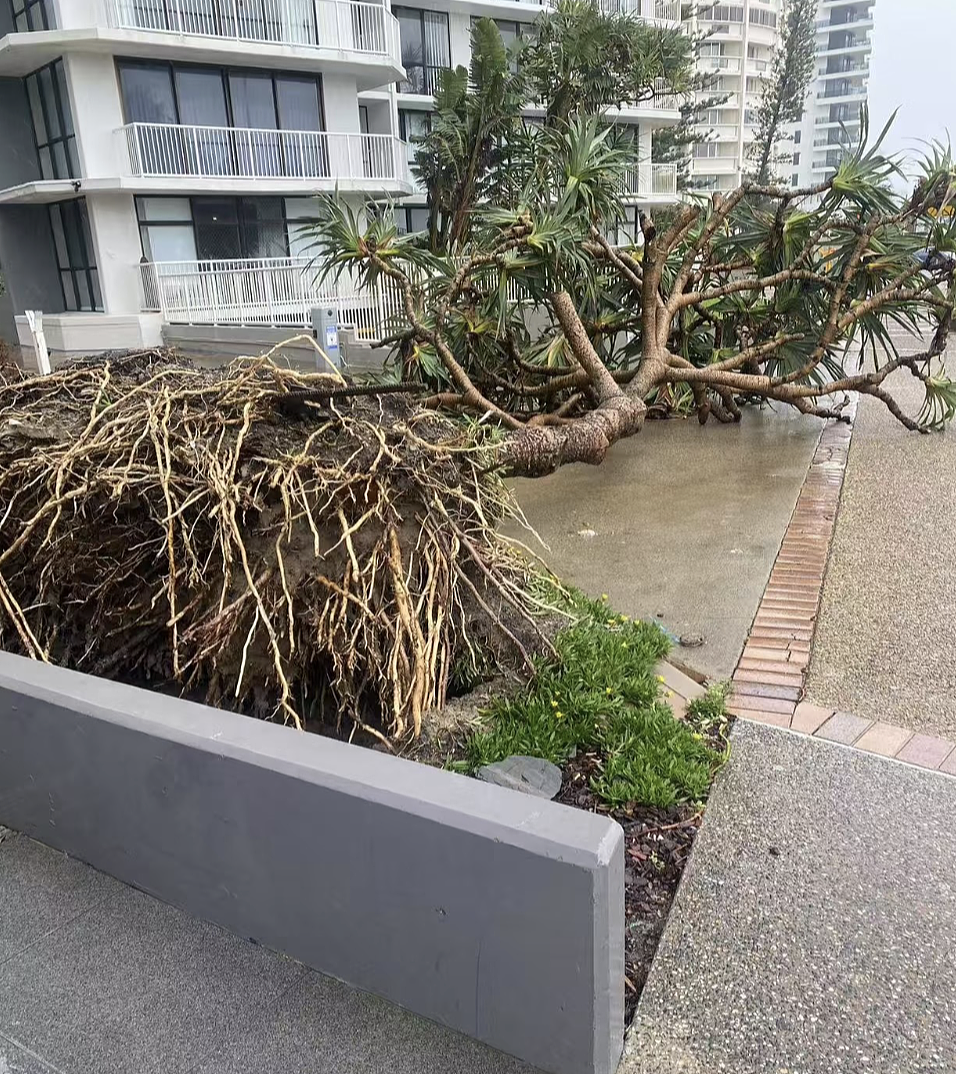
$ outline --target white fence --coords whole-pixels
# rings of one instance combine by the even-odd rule
[[[386,55],[398,64],[400,51],[397,19],[380,4],[341,0],[244,0],[107,0],[108,21],[112,27],[196,35],[263,44],[274,43]]]
[[[168,323],[247,326],[310,327],[311,309],[324,306],[337,310],[340,327],[353,328],[366,339],[382,334],[400,311],[400,295],[394,285],[361,290],[349,280],[316,282],[317,271],[309,258],[272,258],[266,259],[216,260],[144,263],[140,266],[143,291],[143,310],[160,312]]]
[[[625,172],[624,187],[625,196],[635,196],[639,197],[677,195],[677,175],[676,164],[662,164],[644,163],[630,165]]]
[[[405,144],[391,135],[338,133],[143,123],[131,123],[117,131],[123,162],[128,174],[138,177],[169,177],[186,176],[241,178],[369,179],[408,180],[407,152]]]

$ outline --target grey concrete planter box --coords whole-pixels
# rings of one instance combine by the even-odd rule
[[[0,653],[0,821],[192,913],[556,1074],[611,1074],[620,1058],[623,1033],[623,838],[619,826],[604,818],[371,751]]]

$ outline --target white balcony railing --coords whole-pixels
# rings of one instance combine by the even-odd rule
[[[702,56],[699,60],[699,68],[705,71],[719,71],[727,73],[736,73],[740,71],[741,65],[741,60],[739,57],[717,56]]]
[[[361,292],[348,281],[316,283],[316,270],[309,258],[271,258],[266,259],[216,260],[145,263],[140,266],[143,290],[143,310],[160,312],[169,323],[290,327],[309,327],[311,309],[326,305],[338,311],[340,327],[354,327],[366,335],[381,330],[391,309],[382,290]]]
[[[399,65],[400,51],[398,21],[382,4],[341,0],[244,0],[107,0],[108,19],[111,26],[118,29],[155,31],[233,40],[259,44],[269,43],[368,53],[388,57]]]
[[[677,183],[676,164],[641,163],[629,166],[625,174],[624,185],[624,197],[657,197],[677,195]]]
[[[338,133],[140,123],[131,123],[117,131],[123,165],[134,177],[196,177],[270,179],[391,180],[408,182],[407,150],[405,144],[391,135]]]

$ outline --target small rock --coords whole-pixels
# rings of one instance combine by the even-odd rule
[[[578,531],[578,535],[587,538],[592,538],[597,536],[597,533],[594,529],[586,528]]]
[[[701,647],[705,641],[703,635],[697,634],[682,634],[679,638],[679,643],[682,647],[693,648]]]
[[[561,769],[544,759],[533,757],[516,755],[507,758],[503,761],[481,767],[477,773],[478,778],[487,782],[547,799],[553,799],[561,789],[562,777]]]

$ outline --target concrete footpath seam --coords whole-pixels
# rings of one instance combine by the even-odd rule
[[[738,718],[785,728],[919,766],[956,775],[956,743],[804,701],[805,687],[825,575],[845,476],[857,402],[855,397],[847,409],[851,424],[831,422],[823,430],[734,676],[731,710]]]

